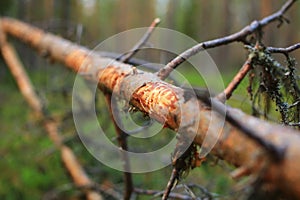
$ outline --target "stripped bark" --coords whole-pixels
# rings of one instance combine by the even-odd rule
[[[6,42],[5,38],[5,34],[0,30],[0,48],[2,55],[14,78],[22,94],[29,105],[34,112],[42,121],[44,128],[48,134],[50,138],[55,145],[60,151],[62,160],[66,168],[73,180],[76,186],[79,187],[93,185],[93,182],[88,176],[85,172],[71,149],[62,143],[62,137],[59,135],[58,130],[57,123],[50,119],[43,112],[43,106],[40,100],[34,90],[29,78],[28,77],[21,62],[19,60],[13,48],[10,44]],[[86,199],[91,200],[102,200],[102,196],[98,193],[90,190],[85,190]]]
[[[122,97],[130,100],[130,103],[142,111],[146,113],[169,128],[176,130],[180,127],[184,127],[186,134],[195,133],[194,143],[201,145],[204,139],[207,134],[217,137],[220,131],[221,135],[211,153],[238,167],[243,167],[244,174],[260,174],[260,177],[270,188],[278,190],[283,194],[291,198],[300,198],[300,173],[297,172],[300,168],[300,137],[298,132],[289,128],[269,123],[245,114],[239,110],[227,107],[235,116],[245,121],[250,125],[256,128],[260,136],[273,143],[281,149],[286,148],[285,155],[282,161],[276,162],[254,141],[250,139],[239,130],[226,121],[224,126],[218,126],[222,120],[218,114],[212,111],[194,96],[187,97],[184,90],[160,80],[154,74],[132,69],[131,65],[121,63],[107,58],[103,58],[97,54],[91,54],[88,49],[74,44],[68,41],[16,20],[3,17],[2,22],[3,30],[8,34],[25,42],[40,52],[49,56],[54,60],[59,61],[78,73],[90,75],[99,82],[99,86],[104,88],[109,91],[115,91]],[[211,132],[207,132],[211,121],[212,116],[214,119]],[[195,121],[200,114],[200,122]],[[265,168],[269,169],[262,173]],[[199,113],[195,112],[197,109]]]

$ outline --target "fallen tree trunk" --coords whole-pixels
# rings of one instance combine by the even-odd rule
[[[297,172],[300,168],[300,139],[299,132],[292,129],[266,122],[245,114],[237,109],[227,108],[238,117],[246,122],[251,126],[255,127],[260,136],[273,143],[280,149],[285,149],[284,158],[280,161],[274,161],[271,155],[267,153],[264,149],[228,122],[225,122],[224,126],[220,126],[222,119],[219,114],[212,111],[199,100],[193,96],[187,98],[184,90],[162,81],[153,74],[133,69],[132,66],[115,61],[111,59],[104,58],[94,53],[90,55],[90,50],[86,48],[72,43],[66,40],[48,33],[24,23],[10,18],[2,18],[1,24],[4,31],[9,35],[19,39],[36,49],[41,53],[50,57],[54,60],[62,63],[76,72],[91,75],[99,81],[99,87],[104,88],[109,91],[115,91],[121,96],[130,100],[131,104],[170,128],[176,130],[180,127],[184,127],[184,131],[188,134],[197,133],[194,142],[201,145],[207,133],[218,138],[219,131],[221,133],[216,144],[210,153],[240,168],[239,172],[243,174],[257,174],[267,186],[271,189],[277,190],[286,196],[292,198],[300,198],[300,173]],[[212,116],[214,120],[212,130],[208,128]],[[200,112],[200,121],[194,120]],[[199,113],[194,111],[199,109]],[[206,133],[208,129],[211,132]]]

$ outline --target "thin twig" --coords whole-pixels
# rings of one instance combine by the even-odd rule
[[[144,46],[146,42],[147,42],[153,31],[156,26],[160,23],[160,19],[158,18],[156,18],[151,24],[146,32],[143,36],[130,51],[121,56],[118,60],[122,62],[126,62],[138,52],[142,46]]]
[[[145,189],[135,188],[134,191],[136,194],[146,195],[157,196],[163,196],[164,192],[164,191],[153,190],[149,190]],[[177,193],[173,193],[173,192],[169,194],[169,196],[170,198],[186,200],[192,200],[192,198],[190,196]]]
[[[147,70],[148,71],[152,72],[159,71],[161,68],[161,66],[151,63],[149,63],[149,61],[137,58],[130,58],[124,63],[127,63],[134,66],[141,66],[138,68],[143,68]],[[96,53],[99,53],[101,56],[115,59],[121,58],[120,57],[123,55],[119,53],[108,52],[102,51],[100,51]],[[174,85],[179,85],[178,79],[177,81],[174,75],[173,77],[172,73],[169,77],[170,81],[171,79]]]
[[[117,134],[117,138],[119,145],[121,148],[121,155],[124,162],[124,180],[125,184],[124,195],[124,200],[129,200],[131,196],[133,189],[133,185],[131,173],[129,172],[130,170],[130,165],[128,155],[126,151],[128,150],[126,137],[126,133],[123,132],[120,128],[116,122],[116,121],[115,117],[119,117],[118,116],[114,116],[113,113],[118,113],[116,110],[115,112],[111,109],[117,108],[114,106],[113,108],[112,104],[113,102],[112,101],[111,94],[105,94],[105,98],[110,112],[111,121],[112,120]]]
[[[188,185],[183,184],[183,187],[184,191],[192,197],[192,199],[196,199],[196,195],[195,194],[192,190],[192,189],[187,186]]]
[[[167,186],[164,193],[163,192],[162,200],[167,200],[173,187],[174,187],[176,180],[178,180],[179,174],[178,170],[175,166],[172,171],[172,173],[167,185]]]
[[[157,76],[162,80],[163,80],[168,77],[168,76],[172,71],[174,69],[179,65],[192,56],[205,49],[207,49],[219,46],[228,44],[234,42],[241,42],[245,43],[245,37],[259,30],[263,27],[277,20],[281,20],[282,21],[283,14],[289,9],[296,0],[288,0],[281,8],[281,9],[271,15],[268,16],[259,21],[254,21],[249,25],[245,27],[239,31],[233,34],[220,38],[200,43],[185,51],[171,61],[163,68],[157,72]]]
[[[288,123],[289,126],[300,126],[300,122],[296,122],[298,123]]]
[[[300,48],[300,43],[297,43],[295,44],[285,48],[269,47],[266,48],[266,52],[267,51],[271,53],[281,53],[286,54],[296,50]]]
[[[213,194],[209,192],[206,188],[198,184],[190,183],[186,184],[181,184],[176,186],[176,188],[184,187],[195,188],[199,189],[208,199],[213,199],[213,198],[218,196],[217,194]]]
[[[114,198],[115,199],[120,199],[122,198],[122,194],[117,191],[111,186],[107,186],[103,184],[101,185],[97,183],[94,183],[89,185],[85,185],[78,187],[78,188],[82,190],[90,190],[105,194],[110,196]]]
[[[130,59],[125,62],[127,63],[134,66],[140,66],[148,70],[154,72],[152,71],[157,71],[161,69],[162,68],[158,65],[152,64],[154,63],[149,63],[149,61],[143,59],[135,58],[128,58]],[[122,56],[122,54],[118,53],[110,52],[101,51],[97,52],[100,56],[105,57],[111,58],[116,60]]]
[[[295,102],[288,106],[288,110],[289,109],[291,108],[299,105],[300,101],[299,100]]]
[[[225,102],[225,100],[227,100],[231,97],[233,92],[244,78],[247,74],[252,68],[252,63],[253,57],[251,53],[248,58],[240,70],[235,76],[232,80],[224,90],[224,91],[216,96],[216,98],[220,100],[221,102]]]
[[[195,164],[193,162],[196,154],[198,155],[196,151],[197,151],[197,147],[196,145],[192,143],[190,145],[187,141],[190,139],[187,139],[187,135],[183,134],[179,134],[177,137],[177,143],[172,156],[172,161],[173,169],[166,188],[162,198],[162,200],[167,200],[171,191],[178,182],[184,172],[187,172],[195,167],[201,165]],[[189,145],[188,148],[187,147],[186,149],[187,145]]]

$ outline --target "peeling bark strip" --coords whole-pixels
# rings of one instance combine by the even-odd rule
[[[216,113],[210,111],[199,101],[194,96],[186,101],[184,98],[184,90],[159,80],[152,74],[132,69],[132,66],[124,64],[93,54],[89,56],[89,50],[56,36],[44,32],[27,24],[8,18],[3,18],[2,23],[3,29],[6,33],[23,41],[35,48],[40,52],[49,56],[54,60],[61,62],[75,71],[98,78],[99,82],[99,86],[111,91],[116,91],[118,94],[130,97],[132,91],[131,103],[142,111],[149,114],[159,121],[164,123],[172,129],[177,129],[179,125],[185,127],[188,132],[196,131],[196,137],[194,142],[201,145],[206,134],[216,138],[218,134],[221,130],[221,135],[217,143],[213,148],[211,153],[235,165],[243,168],[243,173],[259,174],[265,184],[268,184],[269,188],[278,190],[288,197],[300,199],[300,173],[298,172],[300,168],[300,137],[297,131],[277,125],[274,125],[247,115],[236,109],[227,108],[238,117],[257,129],[257,131],[261,136],[277,145],[280,149],[286,147],[286,151],[284,159],[278,163],[273,162],[268,154],[255,143],[233,126],[226,122],[224,126],[220,125],[221,120]],[[138,74],[143,74],[143,82],[139,85],[132,82],[140,75]],[[215,117],[210,132],[206,133],[211,120],[211,116]],[[194,120],[197,116],[197,111],[200,116],[199,124]],[[128,92],[121,88],[123,84],[126,84]],[[261,168],[266,168],[266,171],[262,171]],[[109,63],[109,68],[105,68]],[[85,66],[80,69],[80,66]],[[194,126],[196,122],[197,127]]]

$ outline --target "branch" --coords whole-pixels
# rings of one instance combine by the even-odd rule
[[[124,200],[128,200],[130,199],[133,188],[133,185],[131,173],[129,172],[130,170],[130,165],[127,152],[126,151],[128,150],[127,146],[126,133],[123,132],[118,125],[114,117],[113,113],[118,113],[118,111],[113,111],[112,103],[111,94],[105,94],[105,97],[107,105],[109,109],[110,115],[110,117],[114,125],[117,134],[117,138],[120,148],[121,146],[121,151],[120,151],[122,158],[124,162],[124,179],[125,185]]]
[[[175,184],[176,184],[176,180],[180,179],[179,178],[179,174],[178,169],[177,170],[174,166],[171,174],[171,176],[167,184],[167,186],[162,196],[162,200],[167,200],[170,196],[171,191]]]
[[[149,190],[145,189],[135,188],[134,191],[136,194],[149,195],[150,195],[155,197],[160,196],[162,197],[164,193],[164,191],[153,190]],[[170,193],[169,196],[170,198],[185,200],[192,200],[193,198],[187,195],[185,195],[177,193]]]
[[[202,186],[197,184],[190,183],[188,184],[181,184],[176,186],[176,188],[182,188],[180,187],[186,188],[184,187],[192,188],[196,188],[201,191],[202,195],[203,193],[207,199],[213,199],[218,197],[218,195],[216,194],[210,193],[206,188]]]
[[[138,52],[142,46],[144,46],[146,42],[147,42],[153,31],[156,26],[160,23],[160,19],[158,18],[156,18],[151,24],[148,29],[146,33],[143,36],[131,50],[123,55],[119,58],[116,60],[119,60],[121,62],[126,62]]]
[[[270,52],[271,53],[278,53],[287,54],[300,48],[300,43],[298,43],[293,45],[292,45],[288,47],[284,48],[268,47],[267,46],[266,51]]]
[[[240,70],[235,76],[232,80],[224,90],[223,92],[216,96],[216,98],[220,100],[221,102],[225,102],[225,100],[228,100],[232,95],[233,91],[237,88],[240,83],[251,69],[252,69],[252,64],[253,56],[254,55],[250,54]]]
[[[186,142],[189,141],[187,133],[181,134],[183,133],[179,133],[177,137],[177,143],[175,148],[172,154],[172,163],[173,169],[162,198],[162,200],[167,200],[171,191],[178,182],[182,177],[183,174],[196,167],[200,166],[204,158],[200,158],[198,153],[197,151],[197,147],[194,143],[190,144]],[[188,147],[187,149],[185,148]]]
[[[239,31],[230,35],[220,38],[200,43],[189,49],[188,49],[175,58],[171,61],[163,68],[159,71],[157,72],[157,76],[162,80],[163,80],[168,77],[168,76],[172,71],[174,69],[186,60],[192,56],[205,49],[207,49],[219,46],[228,44],[234,42],[244,42],[245,44],[245,38],[249,35],[259,30],[265,26],[277,20],[282,20],[283,14],[297,1],[295,0],[289,0],[281,7],[282,8],[273,14],[266,17],[259,21],[254,21],[249,25],[245,27]]]
[[[142,66],[138,68],[145,68],[148,72],[148,70],[152,72],[158,71],[162,68],[161,67],[152,63],[149,63],[149,61],[141,59],[135,58],[130,58],[129,60],[124,63],[126,63],[135,66]],[[110,52],[98,51],[100,52],[96,52],[101,56],[115,59],[117,60],[118,58],[122,56],[122,54]],[[175,77],[171,75],[169,77],[174,83],[175,85],[179,85],[179,84]]]
[[[157,71],[161,69],[161,67],[152,63],[149,63],[149,61],[143,59],[135,58],[131,58],[125,62],[126,63],[135,66],[141,66],[141,68],[144,68],[151,71]],[[119,60],[117,59],[123,55],[119,53],[110,52],[100,51],[96,52],[102,57],[105,57],[114,59]],[[175,79],[172,77],[171,77],[171,78]],[[174,79],[173,81],[175,81]]]

